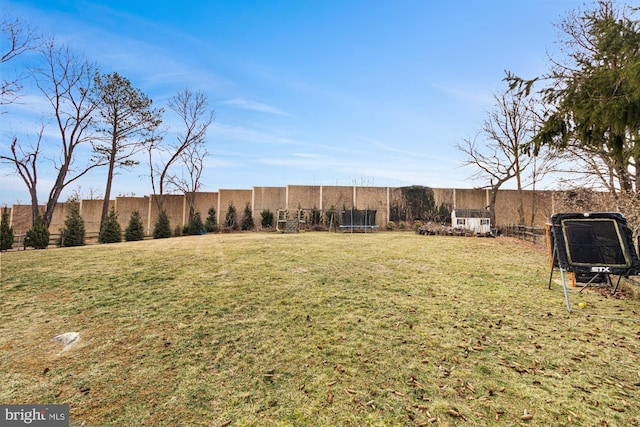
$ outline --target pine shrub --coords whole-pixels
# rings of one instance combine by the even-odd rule
[[[322,220],[322,213],[318,208],[314,207],[311,211],[309,217],[309,221],[313,226],[321,224]]]
[[[252,230],[253,230],[255,226],[252,213],[252,210],[249,203],[247,203],[243,212],[243,216],[241,224],[241,228],[243,231]]]
[[[339,213],[336,208],[332,205],[329,210],[326,211],[324,216],[325,226],[329,227],[330,228],[333,226],[338,226],[340,217]]]
[[[71,202],[67,216],[64,223],[64,228],[60,229],[60,235],[55,244],[60,247],[68,247],[85,245],[85,227],[84,222],[80,214],[80,204],[77,202]]]
[[[0,251],[8,250],[12,248],[14,240],[13,228],[9,226],[9,215],[7,207],[4,207],[1,217],[0,224]]]
[[[274,215],[273,214],[270,210],[263,210],[261,213],[261,226],[264,228],[269,228],[273,226]]]
[[[230,202],[225,219],[225,227],[232,230],[237,230],[238,228],[237,214],[236,209],[232,202]]]
[[[98,239],[98,243],[117,243],[122,241],[122,232],[121,227],[118,221],[118,215],[114,209],[111,209],[101,228]]]
[[[201,216],[199,212],[195,212],[192,217],[183,229],[183,234],[188,235],[197,235],[201,234],[204,229],[204,224],[202,223]]]
[[[42,217],[39,214],[32,228],[28,230],[25,236],[24,245],[26,247],[32,247],[36,249],[46,249],[49,243],[50,233],[46,226],[44,225]]]
[[[214,232],[218,230],[218,228],[216,216],[216,211],[213,207],[208,210],[208,216],[206,220],[204,225],[204,229],[208,232]]]
[[[162,210],[158,215],[158,219],[154,227],[153,234],[153,238],[156,239],[163,238],[167,238],[171,237],[171,231],[169,219],[166,211]]]
[[[135,209],[131,214],[130,219],[128,225],[125,230],[125,241],[139,241],[144,239],[144,228],[141,220],[140,213]]]

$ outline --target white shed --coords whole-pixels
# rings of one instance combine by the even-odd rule
[[[487,235],[491,234],[491,225],[490,214],[488,210],[478,209],[453,209],[451,215],[452,228],[460,228],[468,230],[475,234],[482,235]]]

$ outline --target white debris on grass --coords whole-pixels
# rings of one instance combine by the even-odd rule
[[[80,334],[77,332],[67,332],[54,337],[53,340],[59,342],[65,346],[61,352],[62,353],[67,351],[76,345],[80,340]]]

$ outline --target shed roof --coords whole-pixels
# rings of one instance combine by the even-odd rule
[[[490,211],[483,209],[454,209],[454,213],[457,218],[490,218]]]

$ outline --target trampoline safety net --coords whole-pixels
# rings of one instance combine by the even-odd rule
[[[376,210],[359,210],[352,209],[348,210],[344,210],[340,213],[342,214],[341,228],[372,228],[377,227],[376,222]]]

